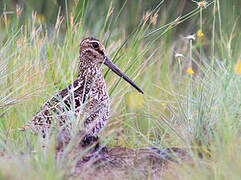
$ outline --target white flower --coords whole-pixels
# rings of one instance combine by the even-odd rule
[[[185,38],[189,40],[195,40],[196,38],[195,34],[191,35],[189,35],[183,38]]]
[[[198,5],[199,8],[206,8],[208,4],[206,1],[201,1],[199,2],[192,0],[194,2]]]
[[[175,52],[177,53],[175,53],[175,58],[179,58],[184,57],[184,55],[180,53]]]

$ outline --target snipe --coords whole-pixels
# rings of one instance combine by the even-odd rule
[[[143,91],[130,80],[118,67],[114,65],[106,55],[104,46],[100,41],[91,37],[89,37],[82,40],[80,44],[79,59],[78,76],[76,80],[47,101],[42,106],[30,122],[27,123],[23,128],[29,127],[34,133],[40,135],[44,138],[49,134],[51,124],[57,124],[64,130],[71,128],[71,124],[69,116],[78,115],[83,104],[85,104],[84,108],[85,114],[89,114],[84,119],[84,129],[86,132],[85,140],[89,141],[100,132],[100,130],[104,127],[109,116],[110,104],[108,93],[100,65],[103,64],[107,65],[110,69],[129,83],[140,92],[143,93]]]

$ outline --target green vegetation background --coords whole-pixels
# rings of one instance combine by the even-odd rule
[[[25,0],[1,0],[0,5],[0,143],[0,179],[16,178],[30,179],[34,177],[41,179],[62,179],[63,175],[68,173],[70,162],[63,162],[56,165],[54,153],[54,136],[50,141],[47,151],[42,152],[40,139],[29,132],[24,133],[17,130],[34,115],[44,101],[73,81],[76,76],[76,69],[78,61],[78,47],[80,40],[87,36],[95,36],[104,42],[108,54],[116,65],[131,77],[145,92],[144,96],[140,95],[131,87],[104,66],[104,72],[111,99],[111,117],[105,129],[101,134],[104,143],[112,146],[117,145],[134,148],[153,146],[158,148],[169,147],[179,147],[188,149],[193,159],[193,165],[183,164],[172,168],[165,177],[169,178],[178,177],[188,179],[240,179],[241,121],[241,41],[240,30],[241,26],[240,15],[241,4],[239,0],[222,0],[208,1],[207,6],[202,7],[196,2],[190,0],[146,1],[131,0],[111,1],[89,0],[83,1]],[[137,173],[132,176],[139,177]]]

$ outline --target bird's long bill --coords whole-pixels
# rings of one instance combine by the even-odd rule
[[[105,56],[105,60],[104,64],[107,66],[114,72],[125,80],[135,88],[141,93],[143,94],[143,92],[131,79],[127,76],[114,64],[113,64],[107,56]]]

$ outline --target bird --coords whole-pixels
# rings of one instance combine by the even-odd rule
[[[83,123],[83,128],[82,130],[86,132],[83,140],[84,144],[88,144],[92,141],[95,141],[99,133],[105,125],[110,113],[110,101],[106,85],[102,71],[102,64],[104,64],[115,73],[126,81],[138,91],[143,94],[143,91],[110,60],[106,54],[104,45],[97,39],[92,37],[87,37],[80,42],[79,54],[78,73],[77,78],[68,86],[60,91],[45,102],[29,122],[28,122],[19,130],[24,130],[28,128],[35,134],[40,136],[45,139],[49,136],[51,127],[53,124],[57,124],[61,132],[67,131],[69,133],[64,133],[68,140],[68,138],[72,123],[71,117],[78,117],[79,114],[84,112]]]

